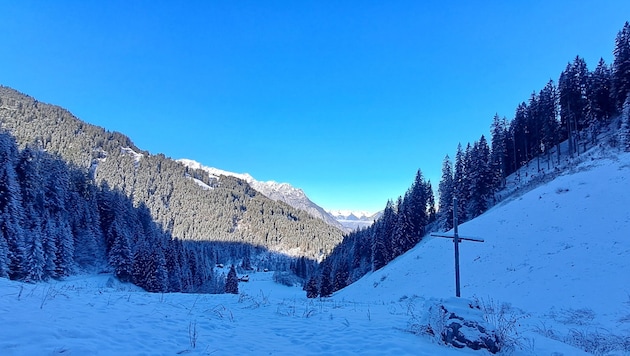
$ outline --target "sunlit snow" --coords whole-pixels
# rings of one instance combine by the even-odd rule
[[[460,234],[481,237],[484,243],[465,242],[460,245],[461,261],[462,299],[454,298],[453,243],[447,239],[427,237],[411,250],[380,270],[370,274],[327,299],[307,299],[300,287],[286,287],[272,282],[272,272],[250,272],[250,281],[240,283],[238,295],[151,294],[118,282],[108,275],[84,275],[47,283],[29,284],[0,279],[0,323],[4,326],[0,338],[0,355],[96,354],[107,355],[239,354],[282,355],[292,354],[319,355],[488,355],[488,351],[476,351],[441,345],[434,337],[417,332],[414,326],[427,321],[430,306],[445,305],[450,309],[464,310],[472,303],[505,307],[507,319],[516,321],[512,354],[518,355],[578,355],[583,353],[578,346],[600,354],[627,355],[630,330],[630,235],[630,188],[630,154],[600,156],[595,159],[582,158],[571,172],[501,203],[476,219],[460,226]]]

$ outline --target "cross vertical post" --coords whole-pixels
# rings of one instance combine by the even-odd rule
[[[453,240],[454,244],[455,262],[455,273],[456,293],[456,297],[461,297],[460,288],[460,280],[459,257],[459,244],[458,227],[457,204],[457,198],[453,198],[453,219],[454,233]]]

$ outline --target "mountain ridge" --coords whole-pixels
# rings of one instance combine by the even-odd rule
[[[222,176],[232,176],[246,181],[256,190],[274,201],[282,201],[297,209],[303,210],[312,216],[320,219],[329,224],[347,232],[347,228],[333,216],[324,209],[311,201],[302,189],[295,187],[288,183],[281,183],[274,181],[259,181],[254,178],[248,173],[235,173],[204,165],[192,159],[178,159],[178,161],[191,168],[204,170],[209,174],[217,177]]]
[[[273,251],[318,259],[330,252],[341,240],[343,231],[286,204],[274,201],[255,191],[246,181],[234,177],[218,180],[210,176],[207,172],[190,168],[162,154],[152,154],[137,147],[130,138],[119,132],[112,132],[78,119],[67,110],[58,106],[44,103],[8,87],[0,86],[0,122],[2,129],[9,131],[21,147],[30,146],[58,155],[66,161],[91,172],[97,184],[105,184],[124,193],[137,205],[144,204],[149,208],[152,218],[175,238],[200,241],[233,241],[264,246]]]

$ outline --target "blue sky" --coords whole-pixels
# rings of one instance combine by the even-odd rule
[[[494,113],[511,119],[519,102],[526,101],[534,90],[540,91],[550,78],[556,82],[560,73],[576,55],[583,56],[592,71],[601,56],[611,64],[615,35],[630,18],[630,1],[386,1],[130,1],[9,1],[2,3],[0,66],[0,82],[43,101],[63,106],[84,121],[127,134],[137,146],[152,153],[197,160],[202,164],[239,173],[249,173],[257,179],[286,182],[303,189],[314,202],[328,209],[381,210],[388,199],[395,199],[409,188],[419,168],[437,189],[445,154],[453,157],[458,143],[473,142],[488,131]]]

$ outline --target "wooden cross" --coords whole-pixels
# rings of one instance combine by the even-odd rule
[[[459,260],[459,244],[460,240],[464,240],[478,242],[484,242],[484,240],[479,238],[469,237],[463,237],[459,236],[458,231],[457,204],[457,198],[453,198],[453,235],[449,235],[443,234],[432,233],[431,236],[435,237],[452,238],[454,243],[455,257],[455,273],[456,293],[456,297],[460,297],[460,283]]]

